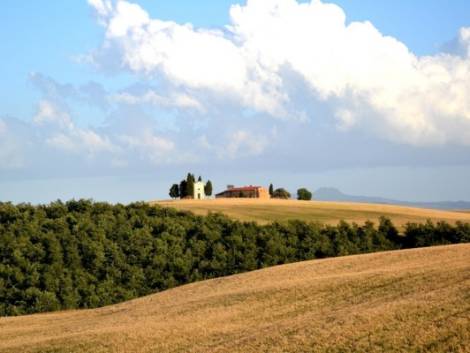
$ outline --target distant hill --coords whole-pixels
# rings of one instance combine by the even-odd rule
[[[357,352],[467,352],[470,346],[469,295],[470,244],[388,252],[294,263],[228,277],[198,282],[120,304],[92,310],[78,310],[17,317],[0,318],[0,352],[50,353],[119,352],[141,353],[160,352],[210,352],[229,353],[288,352],[348,353]]]
[[[354,202],[366,203],[399,205],[424,208],[461,210],[470,209],[470,202],[466,201],[453,201],[431,202],[411,202],[371,196],[366,196],[348,195],[335,188],[329,187],[323,187],[314,192],[314,199],[319,201]]]

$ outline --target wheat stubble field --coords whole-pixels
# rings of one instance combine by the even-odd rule
[[[470,223],[470,212],[460,212],[408,207],[392,205],[339,202],[305,201],[272,199],[268,200],[231,198],[231,199],[191,200],[161,201],[151,202],[154,204],[193,212],[200,215],[205,215],[210,212],[219,212],[236,219],[244,221],[256,221],[262,223],[268,223],[274,221],[285,221],[291,219],[298,219],[306,221],[316,221],[322,223],[334,225],[343,220],[361,224],[368,220],[377,222],[381,215],[391,219],[396,226],[401,227],[409,222],[422,223],[429,219],[435,221],[446,221],[450,223],[454,223],[459,220]]]
[[[310,261],[274,267],[238,275],[191,284],[128,302],[99,309],[63,312],[0,319],[0,352],[238,352],[468,352],[470,345],[470,244],[462,244]]]

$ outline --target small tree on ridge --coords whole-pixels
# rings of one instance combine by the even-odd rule
[[[308,189],[304,188],[301,188],[297,190],[297,200],[305,200],[310,201],[312,198],[312,194]]]
[[[283,188],[279,188],[275,190],[274,190],[273,194],[273,198],[284,199],[288,199],[292,196],[291,195],[288,191]]]
[[[177,184],[173,184],[170,189],[169,193],[170,197],[174,199],[180,197],[180,192],[179,185]]]

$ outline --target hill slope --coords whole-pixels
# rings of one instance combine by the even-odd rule
[[[0,352],[251,352],[422,352],[464,352],[470,344],[470,244],[398,251],[311,261],[275,267],[234,276],[191,284],[125,303],[94,310],[75,311],[0,319]]]
[[[436,221],[442,220],[452,223],[458,220],[470,223],[470,213],[456,212],[408,207],[392,205],[338,202],[279,200],[235,199],[215,199],[213,200],[193,200],[159,201],[153,203],[163,206],[172,207],[183,210],[188,210],[203,216],[209,212],[220,212],[240,220],[257,221],[263,223],[275,221],[284,221],[290,219],[298,219],[306,221],[317,221],[328,224],[336,224],[341,220],[352,222],[363,223],[367,220],[377,221],[381,215],[391,219],[396,226],[402,226],[408,222],[415,222],[422,223],[429,219]]]

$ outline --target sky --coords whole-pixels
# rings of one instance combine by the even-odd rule
[[[203,1],[117,0],[33,1],[3,0],[0,15],[0,201],[39,203],[83,197],[119,203],[168,197],[169,186],[190,171],[212,181],[217,192],[229,184],[272,184],[294,191],[298,188],[336,187],[347,193],[416,201],[470,200],[470,2],[461,0],[374,1],[370,0],[300,1],[293,0]]]

